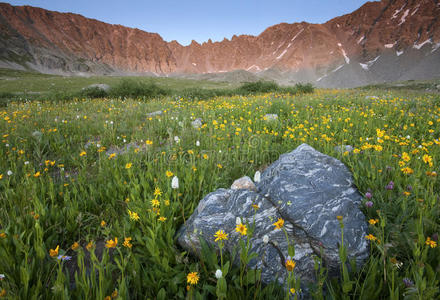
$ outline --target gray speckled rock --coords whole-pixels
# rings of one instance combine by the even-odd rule
[[[266,114],[264,117],[265,120],[268,121],[273,121],[278,119],[278,115],[276,114]]]
[[[338,244],[341,240],[341,231],[337,216],[343,216],[344,224],[344,240],[349,258],[355,258],[360,267],[369,256],[368,244],[364,237],[368,228],[364,215],[359,208],[362,197],[354,186],[352,176],[344,164],[336,159],[320,153],[308,145],[303,144],[291,152],[283,155],[262,173],[261,180],[257,185],[257,191],[246,190],[220,189],[202,199],[193,214],[178,232],[178,242],[183,247],[196,255],[200,253],[200,236],[216,248],[213,236],[217,230],[222,229],[230,235],[225,245],[230,252],[239,240],[239,234],[235,232],[236,221],[237,217],[252,224],[255,212],[255,231],[251,241],[253,251],[258,253],[258,258],[251,261],[250,267],[262,269],[262,282],[268,283],[276,279],[281,283],[285,280],[287,274],[281,258],[288,256],[286,239],[283,230],[274,230],[273,223],[283,217],[289,238],[295,245],[295,272],[301,279],[301,283],[314,282],[313,256],[320,256],[320,247],[324,248],[322,258],[332,275],[338,274],[340,262],[338,252]],[[269,238],[269,243],[264,243],[263,238],[266,234]],[[257,204],[259,208],[256,213],[251,204]]]
[[[245,189],[249,190],[256,191],[256,187],[253,181],[248,176],[244,176],[234,181],[231,187],[232,190]]]
[[[147,117],[151,117],[158,116],[163,114],[163,111],[159,110],[161,111],[156,111],[149,113],[147,113]]]
[[[92,84],[88,86],[85,88],[83,88],[83,90],[88,89],[95,88],[100,89],[106,92],[107,92],[112,88],[109,85],[100,83],[101,84]]]
[[[334,150],[340,153],[349,152],[351,152],[355,149],[350,145],[338,145],[340,146],[335,146]]]

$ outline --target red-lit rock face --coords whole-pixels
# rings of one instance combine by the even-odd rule
[[[324,24],[297,23],[293,24],[282,23],[268,28],[258,36],[240,35],[221,42],[192,43],[188,46],[183,46],[174,41],[168,43],[155,33],[150,33],[118,25],[112,25],[83,17],[76,14],[54,12],[32,7],[15,7],[8,4],[0,4],[0,46],[5,49],[0,52],[0,60],[8,60],[12,52],[19,53],[28,57],[31,62],[50,68],[56,68],[74,71],[76,66],[71,66],[72,62],[85,61],[106,65],[111,69],[124,72],[153,72],[159,74],[221,72],[243,69],[252,72],[259,72],[271,68],[290,71],[311,70],[318,73],[330,66],[337,66],[357,62],[363,63],[362,68],[367,69],[373,60],[383,53],[393,53],[398,56],[408,49],[418,49],[424,46],[431,46],[433,50],[440,45],[440,2],[433,0],[392,0],[377,2],[368,2],[353,13],[332,19]]]

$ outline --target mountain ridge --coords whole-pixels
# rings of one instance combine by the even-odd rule
[[[411,79],[422,79],[440,77],[440,50],[440,4],[438,0],[383,0],[379,2],[367,2],[354,12],[334,18],[322,24],[302,23],[281,23],[268,27],[258,35],[235,35],[231,38],[213,42],[209,40],[200,44],[194,40],[186,47],[175,41],[167,42],[158,34],[87,18],[79,14],[55,12],[29,6],[14,6],[0,2],[0,66],[12,68],[28,68],[47,73],[80,74],[84,73],[107,74],[143,74],[161,76],[182,76],[189,74],[224,73],[242,69],[261,77],[275,72],[281,84],[288,84],[300,81],[322,86],[348,87],[384,81],[395,81],[407,77]]]

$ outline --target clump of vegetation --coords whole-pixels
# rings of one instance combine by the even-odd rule
[[[89,87],[84,89],[80,92],[80,96],[86,98],[104,98],[108,96],[108,92],[103,89],[99,87]]]
[[[164,89],[160,87],[156,84],[152,82],[143,82],[130,79],[123,79],[122,81],[111,89],[109,93],[111,97],[132,98],[141,98],[148,99],[161,97],[170,95],[170,91]]]

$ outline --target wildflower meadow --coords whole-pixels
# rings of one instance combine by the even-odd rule
[[[253,255],[249,239],[255,229],[251,223],[238,223],[235,232],[225,232],[221,227],[212,238],[218,247],[212,248],[205,245],[200,260],[184,250],[176,243],[176,232],[194,211],[200,199],[219,188],[228,188],[234,180],[246,175],[252,178],[280,156],[305,142],[323,153],[339,158],[352,172],[358,189],[364,198],[362,208],[369,226],[370,257],[363,267],[354,266],[344,255],[343,240],[340,247],[341,273],[337,278],[326,271],[326,266],[316,257],[315,268],[317,283],[308,288],[312,299],[435,299],[439,297],[440,251],[438,236],[440,230],[439,169],[440,147],[440,96],[435,94],[392,92],[381,90],[316,90],[312,93],[294,95],[278,93],[213,97],[201,100],[175,96],[168,96],[149,100],[134,98],[75,99],[63,101],[45,101],[11,102],[0,109],[0,298],[17,299],[300,299],[302,279],[295,276],[295,261],[291,256],[284,262],[289,275],[284,284],[262,285],[258,271],[246,267]],[[237,253],[224,253],[221,244],[232,235],[238,235]],[[284,220],[274,220],[273,230],[283,230]],[[268,120],[265,114],[278,114],[278,120]],[[198,117],[203,121],[200,127],[190,124]],[[344,219],[341,215],[340,220],[342,232]]]

